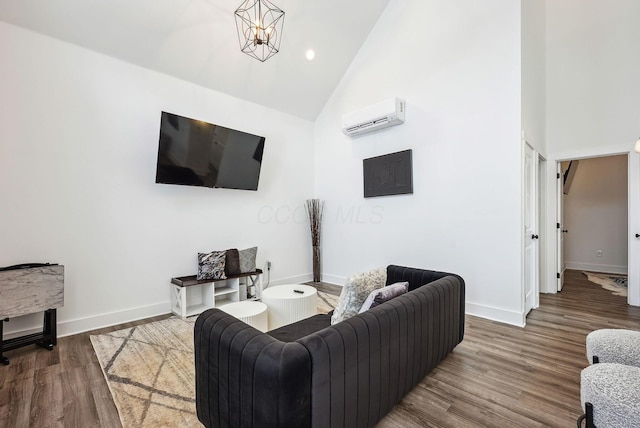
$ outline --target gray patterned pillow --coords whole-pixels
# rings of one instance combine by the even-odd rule
[[[372,291],[363,304],[358,313],[362,313],[368,310],[392,299],[400,295],[407,293],[409,284],[408,282],[400,282]]]
[[[253,247],[243,250],[239,250],[240,270],[243,273],[254,272],[256,269],[256,263],[257,247]]]
[[[386,280],[386,268],[379,268],[370,271],[354,275],[348,278],[342,290],[337,307],[334,311],[331,321],[332,325],[337,323],[357,314],[366,299],[373,290],[384,287]]]
[[[221,279],[226,279],[225,270],[226,251],[214,251],[209,253],[198,253],[198,269],[197,278],[198,280]]]

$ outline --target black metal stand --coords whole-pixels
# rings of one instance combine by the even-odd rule
[[[0,321],[0,364],[9,365],[9,359],[3,355],[3,352],[34,344],[51,351],[57,343],[57,313],[55,308],[44,311],[43,330],[41,333],[36,333],[22,336],[6,340],[3,339],[3,329],[4,323],[10,320],[7,318]]]
[[[585,403],[585,409],[586,413],[580,416],[577,420],[577,428],[591,428],[596,428],[594,424],[593,423],[593,405],[589,402]],[[582,424],[583,421],[586,421],[586,425],[583,427]]]

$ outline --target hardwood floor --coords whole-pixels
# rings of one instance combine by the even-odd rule
[[[342,290],[342,287],[334,284],[325,283],[321,282],[308,282],[304,284],[306,284],[314,287],[318,289],[318,291],[319,291],[339,296]]]
[[[616,296],[597,285],[590,283],[580,271],[567,271],[563,292],[553,295],[541,295],[539,308],[530,313],[525,328],[515,327],[467,315],[465,337],[462,343],[435,369],[380,423],[378,427],[474,427],[481,426],[504,427],[571,427],[582,412],[580,404],[580,372],[587,364],[584,338],[590,331],[601,328],[640,328],[640,308],[628,306],[625,297]]]
[[[0,428],[47,427],[103,427],[116,428],[121,426],[118,414],[89,338],[89,334],[100,334],[167,318],[166,315],[61,338],[52,352],[33,346],[24,347],[4,353],[11,360],[9,366],[0,366]]]
[[[436,427],[572,427],[581,412],[579,400],[579,371],[587,365],[584,346],[586,333],[599,328],[640,328],[640,308],[626,305],[626,298],[617,296],[588,281],[581,272],[568,271],[563,292],[556,295],[541,295],[541,306],[530,314],[525,329],[468,316],[464,341],[406,397],[378,426],[383,428]],[[166,318],[168,315],[59,339],[57,347],[51,352],[32,346],[5,353],[11,360],[10,366],[0,366],[0,427],[120,427],[118,414],[89,340],[89,334],[98,334]]]

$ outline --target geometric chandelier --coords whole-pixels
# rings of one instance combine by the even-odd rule
[[[238,8],[235,12],[236,24],[241,51],[263,62],[279,52],[285,13],[273,4],[266,0],[245,0]]]

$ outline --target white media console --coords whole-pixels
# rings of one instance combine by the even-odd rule
[[[258,269],[256,271],[232,276],[218,280],[197,280],[195,275],[171,278],[171,295],[172,313],[184,318],[197,315],[208,309],[221,306],[229,303],[247,300],[260,300],[262,287],[262,270]]]

